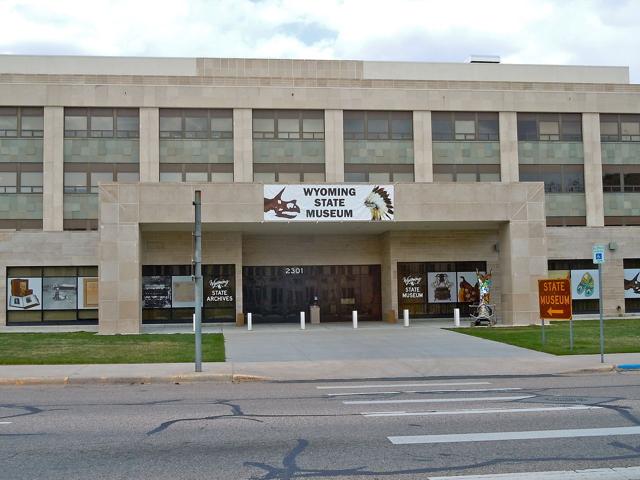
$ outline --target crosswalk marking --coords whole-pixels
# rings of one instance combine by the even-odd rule
[[[417,387],[442,386],[457,386],[480,385],[489,385],[492,383],[483,381],[484,382],[459,382],[437,383],[425,383],[403,384],[386,384],[364,385],[346,385],[324,386],[316,386],[316,388],[320,390],[327,389],[352,389],[375,388],[394,388]]]
[[[626,480],[640,478],[640,467],[637,466],[633,467],[619,467],[579,470],[557,471],[544,471],[498,474],[492,474],[453,476],[447,476],[429,477],[425,480],[528,480],[616,480]]]
[[[456,410],[427,411],[419,412],[362,412],[363,417],[389,417],[412,416],[427,416],[450,415],[484,414],[505,413],[520,413],[543,412],[562,411],[591,410],[602,409],[602,407],[582,405],[575,406],[553,407],[518,408],[498,409],[478,409]]]
[[[394,436],[387,437],[392,443],[397,445],[420,444],[453,443],[472,442],[495,441],[541,439],[566,438],[593,437],[604,436],[635,435],[640,435],[640,426],[622,427],[579,429],[529,431],[495,432],[487,432],[456,434],[432,435]]]
[[[381,404],[410,403],[437,403],[460,402],[494,401],[520,400],[534,397],[534,395],[527,395],[523,396],[514,396],[492,397],[459,398],[424,399],[406,399],[380,400],[344,401],[341,403],[348,405]]]
[[[515,391],[522,390],[522,388],[508,388],[496,388],[474,389],[454,389],[432,390],[415,390],[393,391],[363,392],[349,392],[331,393],[325,394],[329,397],[331,397],[361,395],[374,395],[395,394],[399,394],[403,393],[408,394],[431,393],[464,393],[502,391]]]

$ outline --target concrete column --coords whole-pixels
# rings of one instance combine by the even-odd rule
[[[380,235],[380,250],[382,253],[382,261],[380,270],[381,282],[382,317],[381,320],[387,318],[388,311],[393,310],[398,318],[398,287],[396,278],[398,274],[398,263],[394,261],[392,253],[392,244],[393,240],[389,231]]]
[[[333,183],[344,182],[344,143],[343,120],[343,110],[326,110],[324,115],[325,121],[325,181]]]
[[[159,182],[159,108],[154,108],[142,107],[140,111],[140,182]]]
[[[433,182],[433,161],[432,138],[432,132],[431,111],[413,111],[413,118],[414,152],[414,176],[415,182]]]
[[[539,183],[532,185],[525,199],[514,199],[510,206],[510,221],[499,228],[499,253],[501,269],[501,298],[502,318],[503,324],[524,324],[539,323],[537,280],[547,275],[546,227],[544,208],[544,187]]]
[[[43,231],[63,231],[64,157],[64,107],[44,107],[43,166]]]
[[[603,265],[603,292],[604,298],[603,311],[605,318],[615,318],[620,314],[625,312],[624,283],[624,262],[623,258],[614,257],[611,251],[605,251],[606,261]],[[619,305],[621,310],[616,309]]]
[[[587,226],[604,226],[604,204],[602,174],[602,168],[599,113],[582,113],[582,131],[583,137],[584,159],[585,194],[586,200],[586,222]]]
[[[252,109],[234,109],[233,114],[234,146],[234,182],[253,182],[253,150],[252,127]]]
[[[138,221],[139,207],[136,184],[107,185],[100,186],[100,213],[99,272],[100,276],[99,291],[99,334],[134,334],[141,332],[141,238]]]
[[[499,133],[500,143],[501,181],[507,183],[519,181],[518,139],[517,134],[517,112],[499,112]]]

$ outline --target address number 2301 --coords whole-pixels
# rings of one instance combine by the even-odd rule
[[[304,273],[304,268],[302,267],[284,267],[284,273],[287,275],[300,275]]]

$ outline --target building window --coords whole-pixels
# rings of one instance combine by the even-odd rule
[[[486,164],[434,164],[433,167],[434,182],[500,182],[500,165]]]
[[[44,129],[43,108],[39,107],[0,107],[0,137],[43,137]]]
[[[344,111],[343,120],[344,140],[409,140],[413,139],[413,123],[412,112],[400,111],[402,112],[390,111]]]
[[[601,142],[640,142],[640,115],[634,114],[600,114]]]
[[[640,167],[636,165],[603,165],[603,192],[640,192]]]
[[[254,164],[254,181],[262,183],[320,183],[325,181],[324,165],[307,163],[303,164],[290,164],[283,163],[279,164]]]
[[[253,110],[253,139],[262,139],[324,140],[324,111],[320,110]]]
[[[7,267],[7,325],[28,324],[98,324],[98,289],[99,283],[97,267],[86,266],[78,267],[58,266],[54,267]]]
[[[192,182],[205,183],[209,182],[216,183],[233,183],[233,164],[218,164],[210,163],[206,164],[188,163],[173,164],[163,163],[160,166],[160,182]]]
[[[498,113],[488,112],[432,112],[432,137],[434,141],[499,141],[499,126]]]
[[[582,135],[581,114],[537,113],[518,113],[517,118],[518,141],[582,141]]]
[[[356,183],[377,183],[400,182],[414,182],[414,166],[410,164],[345,164],[345,182]]]
[[[124,183],[134,183],[139,181],[138,164],[105,164],[101,163],[89,164],[83,164],[65,163],[64,182],[64,193],[88,193],[97,194],[99,191],[99,183],[106,183],[120,182]]]
[[[233,111],[230,109],[160,109],[160,138],[167,139],[229,139],[233,138]]]
[[[521,182],[535,182],[540,181],[544,182],[546,193],[584,193],[584,165],[566,164],[555,165],[551,164],[519,164],[519,174]]]
[[[139,138],[139,110],[127,108],[65,108],[64,129],[64,134],[66,138]]]

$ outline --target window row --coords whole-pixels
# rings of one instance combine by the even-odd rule
[[[160,164],[160,182],[202,182],[225,183],[232,183],[234,179],[233,172],[233,164]]]
[[[2,169],[0,172],[0,193],[42,193],[43,189],[43,182],[42,165],[38,164],[18,163],[13,164],[0,164]]]
[[[413,139],[413,116],[412,112],[394,111],[344,111],[343,118],[344,140],[358,140],[362,139],[373,140],[409,140]]]
[[[455,140],[462,141],[499,141],[499,120],[498,113],[454,112],[432,112],[432,137],[434,141],[451,141]]]
[[[99,183],[110,183],[114,182],[125,183],[135,183],[139,181],[138,165],[124,164],[66,164],[64,175],[64,193],[98,193],[98,189]]]
[[[438,164],[433,166],[433,174],[434,182],[499,182],[501,178],[500,175],[500,165],[488,164]]]
[[[160,138],[167,139],[228,139],[233,138],[233,111],[230,109],[160,109]]]
[[[253,110],[253,139],[298,139],[319,140],[324,139],[324,111],[320,110]]]
[[[585,189],[584,184],[584,170],[583,165],[565,164],[559,164],[543,165],[537,164],[533,165],[523,164],[519,164],[519,178],[521,182],[535,182],[540,181],[544,182],[545,190],[546,193],[584,193]]]
[[[582,141],[582,121],[581,114],[565,113],[517,113],[517,132],[519,141]]]
[[[603,165],[603,192],[640,192],[640,171],[638,166],[634,165]]]
[[[0,137],[43,137],[44,127],[43,108],[39,107],[0,107]]]
[[[78,137],[82,138],[86,137],[97,138],[139,138],[139,110],[134,108],[65,108],[64,127],[64,133],[65,137],[73,138]]]
[[[601,142],[636,142],[640,141],[640,115],[628,114],[600,114]]]

